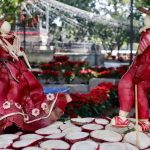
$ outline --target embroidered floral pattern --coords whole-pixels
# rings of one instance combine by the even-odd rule
[[[32,115],[36,117],[37,116],[40,114],[40,110],[38,108],[34,108],[33,110],[32,108]]]
[[[26,113],[24,116],[24,120],[25,122],[29,120],[29,117]]]
[[[5,103],[3,103],[3,108],[5,109],[9,109],[11,105],[9,101],[5,101]]]
[[[48,107],[49,106],[45,103],[42,103],[41,106],[42,110],[46,110]]]
[[[54,94],[50,93],[48,94],[47,95],[47,100],[49,101],[53,101],[55,97]]]
[[[15,103],[15,106],[19,109],[23,108],[22,107],[19,103]]]

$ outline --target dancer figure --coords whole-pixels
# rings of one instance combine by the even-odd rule
[[[140,38],[139,45],[136,57],[135,58],[128,71],[124,74],[119,83],[118,91],[120,106],[119,116],[114,117],[111,121],[111,125],[118,127],[125,127],[129,125],[129,121],[127,117],[133,106],[135,101],[135,96],[134,89],[136,84],[137,86],[137,90],[138,106],[138,110],[139,120],[138,125],[139,131],[143,131],[150,130],[149,115],[148,94],[148,93],[150,89],[150,10],[145,10],[143,7],[141,11],[147,14],[144,21],[145,26],[144,27],[140,29]]]
[[[66,104],[71,101],[70,94],[54,94],[56,95],[50,93],[47,95],[44,94],[43,89],[41,85],[28,68],[31,68],[27,58],[23,50],[20,49],[20,43],[18,37],[14,34],[10,33],[11,27],[9,22],[2,20],[0,22],[0,131],[2,131],[13,124],[14,124],[23,130],[29,131],[33,131],[39,128],[41,128],[49,125],[55,121],[63,114]]]

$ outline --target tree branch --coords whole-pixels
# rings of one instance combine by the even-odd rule
[[[150,11],[142,7],[140,7],[136,9],[138,9],[138,10],[148,15],[150,15]]]

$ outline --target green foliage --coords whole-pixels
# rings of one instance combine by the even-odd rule
[[[80,8],[86,10],[90,10],[91,6],[92,6],[94,5],[90,5],[94,3],[94,1],[92,0],[79,0],[81,1],[77,0],[59,0],[59,1],[69,5],[74,6],[78,8]]]
[[[19,4],[24,0],[0,0],[0,16],[4,16],[5,19],[11,22],[14,22],[16,19],[17,14],[19,10]]]
[[[150,0],[137,0],[136,3],[136,7],[143,7],[141,6],[149,8],[150,6]]]

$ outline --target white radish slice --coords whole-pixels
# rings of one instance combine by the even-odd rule
[[[76,126],[73,124],[64,124],[60,126],[61,131],[62,130],[65,130],[66,128]]]
[[[125,145],[126,149],[127,150],[140,150],[138,148],[133,145],[132,145],[128,143],[122,143]]]
[[[94,118],[89,118],[91,117],[87,118],[72,118],[71,121],[73,124],[78,125],[82,125],[93,122],[94,120]]]
[[[0,139],[0,148],[2,149],[9,148],[13,142],[13,140],[11,139]]]
[[[74,143],[80,141],[82,141],[88,139],[89,135],[89,133],[83,132],[74,132],[72,133],[68,133],[65,137],[66,141],[68,141],[70,143]]]
[[[19,137],[19,135],[13,134],[3,134],[1,135],[0,136],[0,140],[3,139],[10,140],[8,139],[13,140],[20,138]]]
[[[19,148],[23,148],[28,146],[35,145],[38,141],[39,140],[31,139],[27,139],[29,140],[25,140],[15,141],[12,146],[14,147],[12,148],[18,149]]]
[[[72,124],[71,121],[72,120],[68,120],[63,123],[67,124]]]
[[[141,149],[145,149],[150,147],[150,137],[149,137],[145,134],[141,132],[138,132],[138,138],[139,148]],[[134,132],[127,133],[124,138],[124,141],[128,143],[132,144],[136,146],[136,131],[132,131]]]
[[[105,119],[109,121],[110,123],[111,119],[111,118],[107,116],[102,118]]]
[[[35,139],[39,140],[43,139],[43,136],[35,134],[25,134],[21,136],[20,137],[21,141],[22,140],[34,139],[37,140]]]
[[[130,125],[128,127],[120,128],[115,127],[110,124],[106,125],[105,128],[106,130],[110,130],[116,132],[120,134],[124,134],[125,132],[129,130],[134,129],[134,126],[131,122]]]
[[[15,133],[15,134],[19,136],[23,135],[23,132],[19,132]]]
[[[40,147],[44,149],[48,149],[47,150],[49,149],[56,150],[69,150],[70,149],[70,145],[66,142],[59,140],[48,140],[46,141],[45,141],[41,143],[40,142]]]
[[[126,150],[126,148],[124,144],[119,142],[114,142],[116,143],[104,143],[100,144],[100,150]]]
[[[61,133],[61,130],[56,128],[42,128],[35,131],[36,134],[45,135],[49,135],[57,133]]]
[[[45,139],[49,139],[50,141],[50,139],[53,140],[60,140],[65,137],[66,133],[56,133],[58,134],[53,134],[45,137]]]
[[[62,132],[68,134],[66,133],[75,132],[79,132],[83,130],[81,129],[83,128],[79,127],[74,126],[76,127],[72,126],[74,127],[69,127],[62,131]]]
[[[95,119],[95,123],[102,125],[106,125],[109,124],[109,121],[105,119],[101,118],[97,118],[99,119]]]
[[[88,132],[96,130],[100,130],[104,128],[102,125],[94,124],[87,124],[82,126],[83,131],[87,131]]]
[[[47,128],[58,128],[62,125],[64,124],[64,123],[60,121],[57,121],[52,124],[46,127]]]
[[[79,141],[81,142],[77,142],[72,145],[71,150],[97,150],[98,148],[98,144],[96,142],[92,141]]]
[[[99,142],[104,142],[102,141],[107,142],[118,142],[122,140],[122,136],[120,134],[113,131],[107,130],[94,130],[96,131],[92,131],[90,134],[91,138],[96,141]]]
[[[38,147],[30,146],[32,147],[28,147],[21,149],[24,150],[45,150],[43,149]]]

